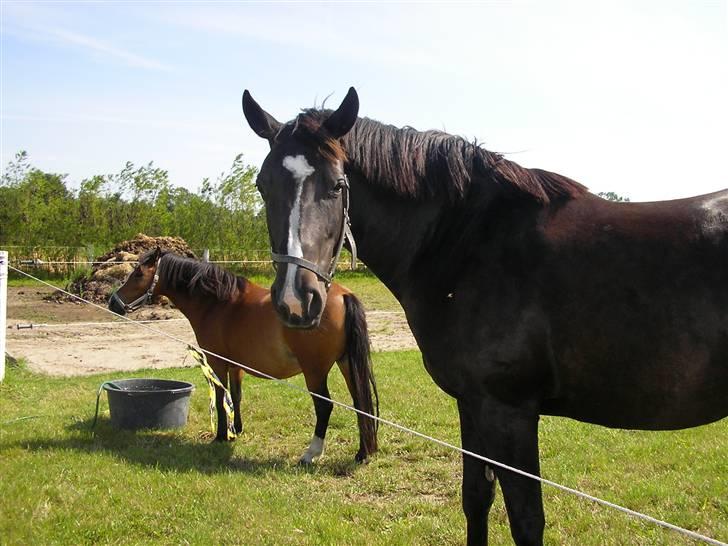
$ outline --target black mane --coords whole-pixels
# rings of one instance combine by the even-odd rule
[[[418,131],[410,127],[399,128],[366,118],[359,118],[341,143],[328,135],[323,124],[331,111],[309,109],[303,111],[292,124],[298,134],[309,140],[315,140],[320,151],[327,157],[345,158],[359,168],[368,181],[393,190],[399,195],[418,199],[442,196],[453,202],[463,198],[472,183],[491,181],[501,187],[514,189],[545,204],[556,198],[572,198],[587,193],[587,189],[579,183],[564,176],[544,170],[525,168],[481,147],[477,142],[472,143],[461,137],[434,130]]]
[[[198,296],[205,295],[214,297],[220,301],[226,301],[232,298],[238,291],[243,289],[247,281],[242,277],[238,277],[215,264],[200,261],[163,251],[158,270],[159,278],[166,286],[183,293]],[[143,265],[150,265],[154,258],[156,250],[152,250],[147,252],[139,258],[139,263]]]

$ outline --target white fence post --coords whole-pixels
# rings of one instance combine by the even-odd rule
[[[6,320],[7,298],[8,264],[8,252],[0,249],[0,382],[3,381],[5,374],[5,362],[6,334],[7,329]]]

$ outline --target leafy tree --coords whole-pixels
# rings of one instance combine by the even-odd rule
[[[255,187],[256,169],[245,164],[241,154],[235,158],[229,171],[223,172],[216,181],[204,180],[196,193],[170,183],[168,172],[155,166],[152,162],[138,167],[129,161],[118,174],[96,175],[81,181],[77,192],[68,188],[66,175],[46,173],[32,167],[27,153],[21,150],[7,166],[0,180],[0,244],[85,246],[96,245],[110,245],[141,232],[151,235],[177,235],[183,237],[194,248],[212,248],[249,250],[267,247],[267,232],[262,202]]]
[[[597,195],[607,200],[617,202],[630,202],[630,198],[621,196],[614,192],[599,192]]]

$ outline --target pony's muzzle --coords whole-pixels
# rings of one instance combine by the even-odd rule
[[[113,292],[109,300],[108,307],[111,311],[119,315],[126,315],[126,309],[123,303],[118,296],[116,292]]]

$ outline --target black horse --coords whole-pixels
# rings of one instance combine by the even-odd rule
[[[440,132],[398,128],[358,116],[358,96],[352,87],[337,111],[306,109],[288,124],[279,123],[244,92],[242,105],[250,127],[272,146],[256,180],[265,203],[274,260],[279,262],[272,292],[279,315],[290,326],[311,327],[320,319],[336,251],[347,233],[348,215],[361,258],[401,302],[429,373],[441,388],[458,400],[463,448],[534,474],[539,474],[537,427],[540,414],[564,416],[610,427],[657,430],[691,427],[718,420],[728,415],[728,191],[677,201],[646,203],[610,203],[569,178],[542,170],[524,168],[463,139]],[[518,545],[543,544],[544,519],[540,483],[465,456],[463,460],[463,502],[469,544],[487,544],[487,515],[494,497],[495,475],[501,484],[513,537]]]

